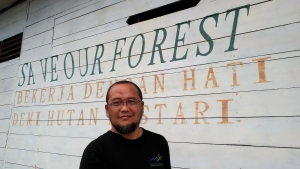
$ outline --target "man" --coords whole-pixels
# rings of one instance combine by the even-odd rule
[[[81,160],[80,169],[145,169],[149,168],[154,169],[171,169],[168,143],[164,137],[160,135],[144,129],[139,126],[143,113],[144,102],[142,101],[143,97],[140,88],[135,84],[129,81],[119,81],[110,86],[106,95],[106,100],[107,104],[105,105],[106,115],[109,119],[112,126],[111,130],[102,135],[90,143],[85,149]]]

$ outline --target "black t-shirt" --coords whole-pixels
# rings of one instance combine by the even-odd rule
[[[151,132],[147,130],[143,129],[143,133],[141,137],[137,139],[133,140],[129,140],[118,134],[111,131],[109,131],[104,134],[91,142],[85,149],[81,160],[80,169],[149,169],[171,169],[170,160],[169,149],[168,144],[165,138],[161,135]]]

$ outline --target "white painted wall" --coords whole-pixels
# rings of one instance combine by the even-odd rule
[[[300,149],[298,128],[300,124],[300,93],[299,66],[300,22],[299,0],[276,0],[272,1],[256,0],[202,0],[196,7],[132,25],[127,25],[126,20],[132,15],[174,2],[177,0],[150,1],[122,0],[49,0],[32,0],[19,5],[0,15],[0,40],[24,31],[21,58],[0,64],[0,167],[5,168],[78,168],[83,150],[89,142],[110,129],[104,110],[106,89],[116,80],[130,79],[141,87],[145,98],[145,114],[142,120],[142,127],[164,135],[169,142],[171,154],[171,161],[173,168],[229,168],[283,168],[296,169],[299,165]],[[160,61],[158,48],[154,52],[154,65],[149,65],[152,56],[154,39],[156,34],[155,29],[165,28],[167,33],[165,41],[161,46],[164,63]],[[230,44],[234,18],[234,12],[226,14],[228,10],[249,4],[249,14],[246,8],[240,9],[235,35],[234,50],[225,53]],[[212,38],[214,45],[208,56],[196,56],[198,47],[203,54],[207,52],[210,46],[200,33],[199,27],[203,21],[205,31]],[[96,63],[95,74],[91,76],[97,45],[104,45],[104,52],[100,60],[101,70],[100,75]],[[187,52],[186,59],[171,61],[174,56],[174,46],[178,29],[176,24],[189,21],[189,25],[183,24],[180,29],[178,37],[185,40],[178,43],[176,57],[180,58]],[[120,40],[117,52],[122,49],[121,56],[114,57],[117,40],[125,38],[126,42]],[[142,60],[138,62],[143,42],[140,33],[144,36],[145,43]],[[204,21],[204,17],[218,13],[218,24],[212,17]],[[51,69],[51,56],[58,56],[52,60],[56,70]],[[134,65],[139,62],[135,68],[129,68],[128,60]],[[130,46],[135,37],[136,39],[129,57]],[[161,30],[157,42],[162,41],[163,35]],[[85,58],[85,48],[87,48],[88,67]],[[29,81],[30,64],[32,68],[32,76]],[[72,78],[67,79],[72,73],[73,65],[75,70]],[[91,112],[97,115],[96,120],[92,119]],[[84,72],[88,68],[86,76],[79,75]],[[99,46],[98,57],[103,50]],[[75,60],[72,66],[71,53]],[[79,120],[83,114],[85,120]],[[63,120],[57,119],[63,115]]]

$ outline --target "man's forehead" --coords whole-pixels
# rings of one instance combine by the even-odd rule
[[[121,94],[127,93],[127,94],[129,93],[136,97],[140,97],[138,95],[138,91],[134,85],[129,83],[124,83],[126,84],[116,84],[112,86],[108,94],[110,98],[118,95],[123,95]]]

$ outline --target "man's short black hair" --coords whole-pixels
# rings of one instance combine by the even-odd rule
[[[121,81],[116,82],[109,87],[106,94],[106,103],[108,103],[108,98],[109,100],[108,95],[110,90],[114,85],[121,84],[131,84],[138,90],[138,94],[141,100],[143,100],[143,98],[141,90],[136,84],[130,81],[125,80],[121,80]]]

